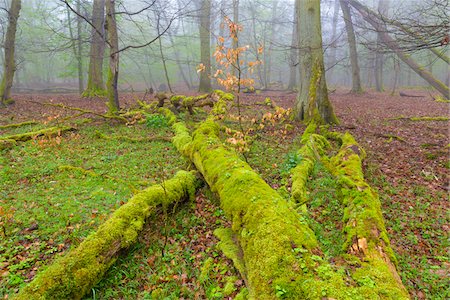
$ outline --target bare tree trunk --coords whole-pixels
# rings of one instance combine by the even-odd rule
[[[419,65],[408,55],[403,52],[396,41],[391,37],[388,34],[385,27],[382,24],[375,13],[362,4],[356,0],[346,0],[360,13],[367,22],[373,26],[375,30],[379,32],[381,39],[389,48],[395,52],[397,56],[421,77],[429,83],[446,98],[450,98],[449,91],[449,87],[436,78],[429,72]]]
[[[92,32],[90,54],[89,70],[88,75],[87,87],[82,96],[88,97],[104,95],[103,68],[103,59],[105,48],[104,24],[105,20],[105,0],[94,0],[93,4],[92,21],[94,28],[92,28]]]
[[[295,117],[299,120],[304,120],[307,122],[314,121],[318,123],[337,123],[338,121],[334,113],[333,108],[329,100],[325,76],[325,71],[323,59],[320,11],[320,2],[316,0],[296,0],[297,7],[298,23],[299,59],[300,74],[299,91],[295,106]]]
[[[332,79],[332,83],[336,83],[334,79],[333,80],[333,75],[334,67],[336,66],[337,62],[337,57],[336,53],[337,47],[337,26],[339,14],[340,6],[339,0],[335,0],[334,12],[332,22],[332,39],[330,47],[331,48],[330,53],[330,65],[328,73],[329,77],[327,78]]]
[[[358,63],[358,59],[356,45],[356,39],[354,31],[350,9],[346,0],[340,0],[340,3],[343,14],[343,18],[344,18],[347,35],[349,45],[350,59],[352,71],[352,88],[351,93],[360,93],[364,90],[362,90],[360,75],[360,71]]]
[[[256,61],[260,61],[260,59],[258,49],[260,46],[258,43],[257,37],[256,22],[256,8],[254,7],[254,3],[249,3],[249,7],[252,21],[252,31],[255,51]],[[264,87],[264,83],[262,74],[261,70],[261,66],[260,63],[257,67],[257,71],[260,85],[262,87]]]
[[[379,33],[377,35],[377,46],[376,50],[375,67],[375,75],[376,91],[380,92],[384,91],[383,84],[383,59],[384,59],[382,50],[381,49],[382,40]],[[386,17],[388,13],[389,1],[390,0],[379,0],[378,5],[378,9],[379,13]]]
[[[69,7],[67,7],[67,18],[69,33],[71,41],[71,44],[74,55],[77,62],[78,84],[78,89],[80,94],[82,94],[84,89],[83,86],[83,72],[82,68],[81,39],[81,23],[79,15],[76,16],[77,32],[77,36],[75,36],[73,27],[72,26],[71,11]],[[81,5],[80,0],[76,0],[76,9],[80,14]]]
[[[0,106],[8,103],[10,99],[11,88],[13,83],[14,75],[16,70],[15,55],[15,46],[17,23],[21,7],[21,0],[12,0],[8,16],[9,21],[5,39],[4,44],[4,67],[2,80],[0,84]]]
[[[295,87],[297,82],[297,75],[298,69],[296,66],[298,58],[298,54],[297,50],[298,46],[297,21],[297,6],[296,8],[297,2],[294,6],[293,21],[292,38],[291,45],[289,62],[290,72],[288,87],[287,89],[290,90],[294,90]]]
[[[265,53],[267,58],[266,59],[264,64],[265,68],[268,68],[265,70],[266,80],[266,86],[271,84],[272,78],[271,80],[272,64],[272,58],[274,42],[275,38],[278,34],[276,34],[277,23],[276,16],[278,4],[278,0],[274,0],[272,6],[272,15],[271,26],[269,42],[269,46],[266,52]]]
[[[108,107],[109,113],[116,114],[120,108],[118,96],[118,85],[119,63],[119,56],[118,39],[117,26],[115,12],[115,0],[106,0],[106,23],[108,35],[108,44],[110,48],[109,66],[107,86]]]
[[[204,66],[204,70],[200,73],[199,92],[208,92],[212,90],[211,81],[211,74],[210,39],[210,30],[211,22],[210,18],[211,10],[211,0],[201,0],[200,17],[199,27],[200,35],[200,44],[201,62]]]
[[[392,88],[391,95],[394,95],[396,90],[398,81],[398,77],[400,70],[400,63],[394,56],[393,60],[394,76],[393,84]]]

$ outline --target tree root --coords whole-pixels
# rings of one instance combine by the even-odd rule
[[[174,178],[164,182],[164,186],[160,185],[154,185],[131,198],[126,204],[122,206],[95,232],[90,235],[76,248],[57,260],[42,272],[38,274],[34,280],[23,288],[15,298],[20,300],[41,299],[80,299],[89,292],[93,285],[99,281],[106,271],[116,260],[121,250],[126,249],[136,241],[148,217],[155,213],[157,205],[168,206],[181,201],[193,198],[199,182],[194,173],[180,171]]]

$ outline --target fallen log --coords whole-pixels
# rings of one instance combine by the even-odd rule
[[[31,132],[27,132],[25,133],[12,135],[4,136],[0,137],[0,141],[10,140],[19,141],[25,141],[30,140],[37,137],[45,135],[49,136],[58,135],[68,131],[73,131],[76,129],[75,128],[65,126],[67,127],[51,127]]]
[[[232,231],[221,231],[216,235],[224,237],[222,246],[226,247],[226,254],[232,258],[246,282],[250,299],[275,299],[279,298],[294,299],[375,299],[379,298],[408,299],[408,294],[391,281],[373,287],[371,280],[365,280],[365,275],[356,271],[351,273],[353,266],[347,268],[331,264],[323,256],[314,233],[289,202],[284,199],[255,173],[248,164],[241,160],[235,152],[226,148],[218,137],[219,127],[212,116],[202,123],[192,136],[184,123],[178,122],[170,111],[166,111],[175,132],[174,144],[180,152],[191,160],[204,177],[213,192],[219,195],[221,206],[227,216],[232,222]],[[375,276],[378,270],[384,273],[383,265],[370,274]],[[373,279],[378,283],[377,276]]]
[[[399,95],[403,97],[407,97],[422,98],[426,96],[420,95],[414,95],[405,93],[401,91],[400,90]]]
[[[135,242],[148,217],[155,212],[158,206],[168,206],[181,201],[193,198],[199,181],[192,172],[179,171],[172,180],[170,179],[161,184],[150,187],[134,196],[124,205],[114,212],[110,219],[100,226],[97,231],[88,236],[79,246],[57,260],[46,269],[37,275],[33,281],[20,290],[15,299],[25,300],[36,299],[81,299],[102,277],[108,268],[116,261],[120,250],[126,249]]]
[[[0,125],[0,129],[4,129],[15,128],[24,126],[29,125],[34,125],[38,123],[35,121],[27,121],[20,123],[8,124],[4,125]]]
[[[343,232],[347,237],[342,249],[360,260],[360,267],[353,273],[359,276],[363,275],[371,279],[380,290],[389,291],[388,296],[396,299],[407,298],[408,294],[397,271],[397,260],[390,244],[381,210],[381,204],[377,194],[365,180],[362,168],[362,162],[366,155],[364,151],[349,133],[342,134],[327,132],[327,136],[337,140],[341,143],[340,151],[334,156],[330,158],[328,166],[341,188],[340,193],[344,210],[343,222],[344,226]]]

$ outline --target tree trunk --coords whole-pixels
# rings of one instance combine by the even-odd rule
[[[329,100],[325,76],[325,72],[323,59],[320,12],[320,2],[315,0],[296,0],[297,5],[298,25],[299,57],[300,76],[299,85],[299,91],[295,106],[295,116],[297,120],[304,120],[307,122],[314,120],[320,123],[337,123],[338,121],[334,113],[333,108]]]
[[[297,82],[297,75],[298,69],[296,65],[297,64],[298,56],[298,42],[297,37],[298,39],[297,28],[297,11],[296,4],[294,5],[293,22],[292,36],[289,63],[290,73],[288,87],[287,89],[292,91],[295,87]]]
[[[383,64],[384,56],[381,47],[382,49],[382,40],[380,35],[378,32],[377,37],[377,43],[375,63],[375,75],[376,91],[380,92],[384,91],[383,84]],[[390,0],[379,0],[378,5],[378,9],[379,13],[386,17],[388,13],[389,1]]]
[[[200,35],[200,44],[201,62],[204,66],[204,70],[200,74],[199,92],[208,92],[212,90],[211,81],[211,72],[210,41],[210,32],[211,22],[210,18],[211,10],[211,0],[201,0],[200,17],[199,27]]]
[[[436,78],[423,67],[417,64],[409,55],[404,53],[401,49],[396,41],[388,35],[386,28],[382,24],[375,13],[362,4],[356,0],[346,0],[353,6],[374,29],[378,31],[382,41],[388,47],[395,52],[397,56],[421,77],[425,80],[438,91],[448,100],[450,98],[449,91],[449,87]]]
[[[67,6],[67,18],[69,33],[71,41],[71,46],[77,63],[78,83],[78,89],[80,94],[82,94],[84,89],[83,86],[83,71],[82,67],[81,40],[81,23],[79,15],[76,16],[77,32],[77,36],[75,36],[73,26],[72,28],[71,10]],[[76,0],[76,10],[79,14],[81,7],[80,0]]]
[[[271,11],[272,16],[269,41],[269,46],[267,50],[266,52],[265,50],[266,57],[265,64],[264,62],[265,69],[265,73],[266,81],[265,79],[266,87],[267,87],[271,84],[272,80],[271,74],[272,72],[272,57],[275,38],[278,35],[276,31],[277,25],[276,15],[277,11],[278,4],[278,0],[274,0],[272,6],[272,13]]]
[[[116,114],[120,108],[118,96],[118,85],[119,63],[119,55],[117,26],[115,12],[115,0],[106,0],[106,21],[108,36],[108,44],[110,49],[109,66],[107,86],[108,108],[109,113]]]
[[[21,0],[12,0],[10,8],[8,15],[8,26],[4,43],[4,67],[2,80],[0,84],[0,105],[4,105],[10,100],[11,88],[13,83],[14,75],[16,70],[15,57],[15,46],[17,23],[21,7]]]
[[[105,48],[105,34],[104,30],[105,14],[105,0],[94,0],[93,4],[92,21],[94,28],[92,28],[92,32],[90,54],[90,59],[88,77],[87,87],[83,94],[84,97],[91,97],[104,95],[103,68],[103,59]]]
[[[346,0],[340,0],[340,3],[343,14],[343,18],[344,18],[347,35],[349,45],[350,59],[352,71],[352,88],[351,93],[360,93],[364,90],[362,90],[360,75],[360,69],[358,63],[358,58],[356,46],[356,39],[352,21],[351,11]]]
[[[249,3],[249,8],[251,16],[252,24],[252,32],[254,44],[255,54],[256,61],[260,61],[260,56],[258,49],[261,45],[259,45],[257,37],[256,20],[256,12],[255,3]],[[261,87],[264,87],[263,74],[262,76],[261,65],[262,64],[258,64],[257,69],[259,83]]]
[[[338,40],[337,31],[337,26],[339,14],[340,6],[339,0],[335,0],[334,5],[334,10],[332,22],[332,39],[330,47],[331,48],[330,53],[330,64],[328,74],[328,78],[332,80],[333,84],[336,84],[336,80],[334,80],[333,75],[334,69],[337,63],[337,57],[336,53],[337,47],[337,38]]]

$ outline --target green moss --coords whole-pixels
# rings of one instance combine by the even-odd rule
[[[218,248],[223,252],[225,256],[232,260],[235,267],[239,271],[243,278],[246,278],[245,264],[243,260],[242,254],[242,250],[237,242],[237,238],[234,234],[232,230],[228,228],[219,228],[214,231],[214,234],[218,237],[220,241],[218,244]]]
[[[105,89],[96,87],[92,87],[94,88],[88,88],[84,91],[83,92],[81,96],[85,98],[105,97],[107,96],[107,92]]]
[[[410,120],[413,121],[448,121],[449,119],[449,117],[443,116],[439,116],[435,117],[411,117]]]
[[[42,272],[29,284],[22,289],[15,299],[81,299],[102,276],[115,260],[119,254],[119,250],[127,248],[134,243],[146,220],[155,210],[158,205],[167,206],[175,202],[194,197],[197,180],[193,173],[181,171],[173,179],[164,182],[164,188],[160,185],[153,186],[134,196],[114,213],[109,220],[99,227],[97,231],[88,236],[77,248],[72,250],[66,255],[60,258]]]
[[[0,150],[7,149],[14,147],[17,143],[16,140],[12,139],[0,139]]]

